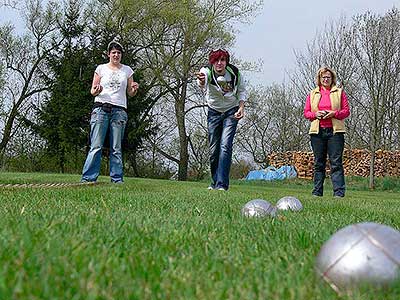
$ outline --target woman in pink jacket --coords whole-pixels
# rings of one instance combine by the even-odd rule
[[[306,100],[304,111],[304,117],[311,121],[309,133],[314,156],[314,187],[312,193],[315,196],[323,196],[323,186],[324,182],[327,156],[329,157],[331,172],[331,179],[333,187],[333,193],[334,197],[345,197],[345,184],[343,164],[344,138],[345,128],[344,119],[348,117],[350,113],[349,105],[347,97],[344,91],[336,86],[337,78],[336,74],[331,68],[323,67],[317,71],[316,81],[317,87],[311,91]]]

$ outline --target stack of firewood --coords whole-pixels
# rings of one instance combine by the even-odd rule
[[[346,175],[353,175],[365,177],[369,177],[370,161],[370,151],[363,149],[354,149],[350,150],[346,148],[343,155],[343,163]],[[378,176],[378,172],[374,174]]]
[[[270,164],[275,167],[278,168],[284,165],[291,165],[295,166],[299,178],[304,178],[311,179],[313,176],[313,170],[314,158],[312,152],[288,151],[279,153],[275,152],[271,153],[268,157]],[[343,162],[345,173],[348,177],[350,175],[368,177],[369,175],[371,152],[364,149],[345,149],[343,156]],[[400,176],[400,151],[389,151],[379,150],[375,152],[375,164],[374,168],[375,176],[379,177],[386,176]],[[329,161],[327,163],[327,175],[329,176],[330,172]]]

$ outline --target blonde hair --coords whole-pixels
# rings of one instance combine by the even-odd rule
[[[337,77],[336,72],[332,69],[328,67],[322,67],[317,71],[316,80],[316,84],[319,86],[321,86],[321,81],[322,73],[329,72],[331,73],[332,79],[331,87],[337,84]]]

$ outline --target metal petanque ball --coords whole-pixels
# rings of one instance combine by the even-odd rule
[[[223,90],[229,89],[228,88],[228,82],[227,82],[225,77],[224,76],[221,76],[217,77],[217,80],[218,84],[222,89]]]
[[[271,204],[267,201],[262,199],[255,199],[246,203],[242,209],[242,214],[247,217],[259,217],[270,216],[274,217],[276,213],[276,208]]]
[[[217,82],[220,84],[222,84],[226,83],[226,78],[223,76],[218,76],[217,78]]]
[[[339,294],[351,292],[352,289],[359,287],[370,287],[375,288],[386,287],[400,279],[400,232],[388,226],[370,222],[350,225],[336,232],[322,247],[316,259],[316,272]]]
[[[277,201],[276,208],[279,210],[286,210],[299,211],[303,209],[303,205],[302,204],[297,198],[290,196],[286,196]]]

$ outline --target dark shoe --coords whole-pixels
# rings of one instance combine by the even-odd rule
[[[228,189],[229,188],[221,185],[219,185],[215,187],[216,190],[223,191],[227,191]]]
[[[121,180],[119,181],[112,181],[112,183],[117,184],[122,184],[125,182]]]
[[[80,182],[80,183],[85,184],[95,183],[95,181],[90,181],[85,179],[81,179]]]

